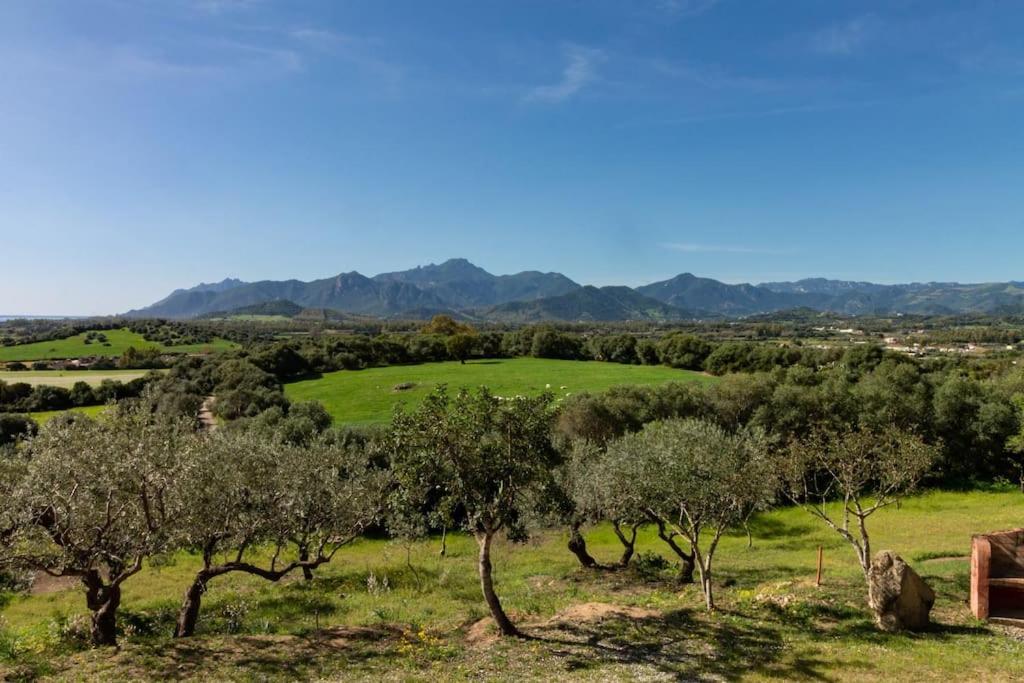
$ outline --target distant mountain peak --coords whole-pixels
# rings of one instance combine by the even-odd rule
[[[379,281],[396,281],[411,282],[417,284],[440,284],[457,281],[488,281],[493,280],[495,276],[464,258],[451,258],[439,264],[431,263],[403,271],[382,273],[372,278]]]
[[[173,293],[184,292],[202,292],[206,291],[213,292],[221,292],[246,284],[243,280],[228,277],[219,282],[211,283],[206,283],[202,282],[190,288],[184,289],[178,289]]]

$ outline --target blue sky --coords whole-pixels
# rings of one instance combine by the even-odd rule
[[[688,271],[736,283],[818,276],[886,282],[1024,280],[1024,4],[1017,2],[754,0],[419,1],[131,0],[5,0],[0,12],[0,313],[110,313],[150,303],[174,288],[231,276],[249,279],[317,278],[355,269],[370,274],[463,256],[496,273],[556,269],[583,283],[637,285]]]

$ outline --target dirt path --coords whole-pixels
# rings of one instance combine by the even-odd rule
[[[207,396],[201,405],[198,415],[198,418],[204,431],[212,431],[216,430],[218,426],[211,409],[214,396]]]

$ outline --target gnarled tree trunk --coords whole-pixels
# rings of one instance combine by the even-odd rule
[[[195,628],[200,610],[202,597],[209,581],[216,577],[233,572],[240,572],[259,577],[275,583],[299,567],[312,570],[329,560],[330,556],[318,555],[314,560],[295,561],[279,569],[267,569],[244,562],[236,561],[212,566],[208,564],[195,575],[193,582],[185,593],[174,632],[174,637],[188,637],[194,635]]]
[[[586,546],[586,542],[580,531],[581,523],[578,521],[573,521],[570,525],[570,534],[567,546],[570,551],[576,556],[582,566],[589,569],[599,568],[599,564],[589,553]]]
[[[86,589],[87,605],[91,612],[91,636],[93,644],[97,646],[113,646],[117,645],[116,636],[116,614],[120,603],[121,595],[120,584],[113,582],[108,585],[104,583],[98,570],[92,570],[81,577]]]
[[[193,582],[187,590],[179,611],[174,634],[174,638],[187,637],[194,635],[201,605],[202,596],[205,592],[207,582],[211,577],[201,570],[196,576]]]
[[[620,558],[618,565],[623,568],[627,567],[635,551],[635,543],[640,523],[631,525],[629,537],[622,531],[620,520],[613,520],[613,527],[614,532],[620,541],[624,548],[623,552]]]
[[[300,544],[298,558],[301,563],[307,563],[309,559],[309,555],[308,546]],[[304,580],[311,581],[314,577],[313,571],[307,564],[303,564],[302,569]]]
[[[659,517],[652,517],[657,526],[659,537],[666,543],[681,560],[679,576],[679,582],[685,584],[689,584],[694,583],[695,556],[693,551],[687,553],[676,543],[673,534],[669,533],[664,522]]]
[[[486,602],[499,630],[502,635],[511,636],[517,636],[521,634],[507,616],[493,587],[492,566],[490,555],[491,544],[493,539],[493,531],[486,531],[477,532],[476,537],[479,547],[478,567],[482,591]]]

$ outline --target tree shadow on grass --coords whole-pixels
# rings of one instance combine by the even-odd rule
[[[298,599],[293,595],[276,595],[260,599],[257,604],[256,613],[262,615],[272,615],[274,621],[288,623],[298,623],[315,621],[318,617],[336,616],[346,611],[346,607],[327,596],[319,595],[305,595]]]
[[[156,639],[131,644],[118,653],[118,671],[123,673],[144,671],[146,680],[213,680],[229,671],[245,671],[246,679],[303,680],[317,677],[329,657],[330,668],[369,668],[376,659],[388,657],[400,634],[396,629],[382,628],[337,628],[311,632],[301,636],[241,636],[210,638],[198,637],[173,640]]]
[[[813,579],[814,575],[813,560],[808,563],[808,568],[802,572],[800,567],[789,564],[767,564],[755,567],[731,567],[721,573],[722,578],[743,586],[756,586],[766,582],[775,581],[786,581],[797,582],[802,579]]]
[[[970,592],[970,573],[966,571],[959,571],[950,576],[925,573],[921,575],[923,580],[930,585],[939,597],[952,601],[967,603]]]
[[[910,641],[944,640],[956,637],[989,634],[989,629],[982,624],[956,623],[933,621],[928,628],[919,632],[906,631],[895,633],[884,632],[878,629],[873,614],[869,608],[852,604],[844,600],[831,601],[799,601],[788,606],[783,606],[776,603],[767,603],[759,606],[758,612],[764,619],[775,622],[786,628],[810,633],[817,637],[827,637],[831,639],[848,640],[882,646],[901,644]]]
[[[904,643],[910,641],[947,640],[951,638],[974,635],[982,636],[991,634],[989,629],[983,625],[932,623],[927,629],[917,632],[906,631],[893,633],[885,632],[878,629],[871,618],[867,618],[843,623],[827,632],[835,638],[856,640],[861,642],[884,646]]]
[[[830,680],[823,671],[830,665],[813,653],[784,645],[781,630],[768,623],[757,623],[722,612],[706,619],[695,619],[691,610],[677,610],[658,616],[638,619],[624,617],[577,624],[557,623],[530,629],[530,638],[551,646],[553,655],[563,659],[566,670],[577,671],[608,664],[648,667],[679,680],[734,680],[752,672],[785,680]]]
[[[818,528],[808,522],[788,523],[780,519],[763,515],[757,515],[748,521],[748,526],[755,539],[760,538],[772,539],[805,537]],[[745,535],[744,531],[740,530],[733,533],[733,535]]]

